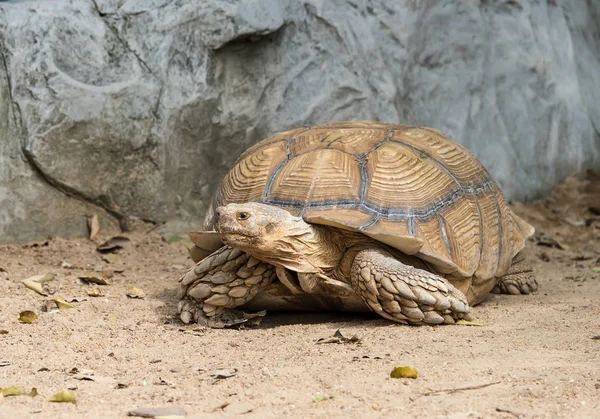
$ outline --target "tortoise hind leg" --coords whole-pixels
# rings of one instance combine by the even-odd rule
[[[469,306],[466,297],[457,289],[445,279],[433,273],[403,263],[384,250],[377,248],[368,248],[357,253],[353,261],[350,275],[352,286],[370,308],[385,318],[398,322],[408,324],[452,324],[458,319],[468,319]]]
[[[519,253],[514,257],[512,265],[506,275],[498,279],[496,285],[492,291],[495,293],[509,294],[513,295],[526,294],[537,291],[538,285],[532,268],[525,260],[522,254]]]
[[[265,262],[260,261],[237,249],[224,246],[199,262],[180,279],[181,287],[181,299],[178,305],[181,320],[185,323],[194,321],[202,325],[218,328],[244,323],[257,315],[245,313],[234,308],[243,305],[256,296],[259,292],[272,283],[276,275],[274,266]]]

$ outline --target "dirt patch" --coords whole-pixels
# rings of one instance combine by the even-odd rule
[[[270,313],[258,329],[210,330],[184,326],[176,316],[178,277],[191,265],[183,241],[169,243],[153,232],[132,234],[109,264],[92,241],[54,239],[29,246],[0,246],[0,331],[0,384],[0,388],[19,386],[38,389],[39,395],[0,398],[0,417],[119,417],[136,408],[180,406],[190,415],[205,417],[241,414],[252,417],[346,417],[400,415],[439,417],[600,417],[600,338],[600,293],[600,179],[590,174],[586,180],[568,179],[541,203],[513,206],[518,213],[537,227],[536,237],[528,242],[525,252],[536,271],[541,291],[529,296],[492,295],[472,312],[481,326],[406,327],[368,314],[312,313]],[[43,285],[55,294],[44,297],[23,285],[24,278],[49,273],[55,278]],[[51,395],[71,388],[78,404],[48,403]],[[419,378],[389,378],[393,368],[406,365],[418,370]],[[18,321],[20,311],[32,310],[40,317],[29,325]],[[57,295],[74,305],[71,309],[43,311],[42,307],[54,308]],[[79,277],[103,277],[110,285],[88,283]],[[146,295],[142,298],[129,298],[133,285]],[[318,344],[319,339],[333,337],[338,329],[346,339],[334,338]],[[91,297],[87,292],[97,287],[105,296]]]

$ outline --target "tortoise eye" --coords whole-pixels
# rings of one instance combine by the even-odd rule
[[[236,216],[237,216],[237,219],[243,221],[243,220],[247,220],[250,216],[250,214],[246,212],[238,212]]]

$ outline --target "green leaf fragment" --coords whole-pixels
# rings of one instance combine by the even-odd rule
[[[62,391],[52,396],[48,401],[52,402],[67,403],[71,403],[76,404],[76,401],[74,393],[70,391]]]
[[[313,402],[320,402],[328,400],[334,399],[334,396],[325,396],[321,397],[318,397],[313,400]]]
[[[18,386],[11,386],[13,387],[4,388],[0,390],[0,394],[5,397],[11,396],[15,396],[26,395],[27,393],[26,389],[24,387]]]
[[[57,296],[53,300],[56,304],[59,309],[69,309],[75,307],[69,303],[62,298]]]
[[[29,324],[38,319],[38,318],[37,314],[32,311],[22,311],[19,316],[19,320],[23,323]]]

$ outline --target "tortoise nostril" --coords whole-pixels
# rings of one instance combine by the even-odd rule
[[[216,211],[216,215],[217,217],[221,217],[222,216],[222,212],[221,209],[217,208]]]

